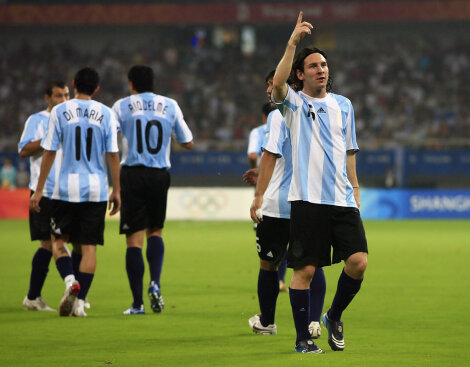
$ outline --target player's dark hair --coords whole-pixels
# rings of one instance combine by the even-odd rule
[[[78,93],[82,93],[91,96],[99,84],[100,79],[98,73],[93,69],[89,67],[85,67],[77,72],[74,78],[75,83],[75,87]]]
[[[275,70],[273,70],[269,72],[265,78],[265,82],[267,83],[270,79],[273,79],[275,72]],[[287,81],[287,84],[292,85],[294,83],[292,78],[290,75]]]
[[[262,107],[262,113],[266,116],[268,116],[270,112],[277,108],[271,103],[265,103]]]
[[[303,80],[298,79],[296,71],[299,70],[303,72],[304,70],[304,61],[306,57],[314,53],[319,53],[327,60],[327,56],[325,52],[317,48],[307,48],[302,49],[295,57],[292,66],[291,77],[296,88],[295,89],[299,91],[303,89]],[[332,91],[333,80],[330,70],[326,88],[327,93]]]
[[[275,72],[275,70],[270,71],[266,76],[265,79],[266,84],[270,79],[273,79]]]
[[[52,94],[52,91],[54,87],[62,88],[62,89],[66,87],[66,83],[60,80],[54,80],[56,81],[51,81],[46,84],[45,93],[46,94],[49,96],[53,95]]]
[[[129,70],[128,75],[128,79],[133,85],[135,90],[139,93],[149,92],[153,92],[154,73],[151,67],[142,65],[135,65]]]

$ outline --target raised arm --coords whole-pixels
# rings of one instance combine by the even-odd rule
[[[282,102],[286,97],[288,89],[286,83],[290,75],[296,47],[303,38],[308,34],[310,34],[313,27],[310,23],[301,20],[304,12],[300,11],[295,28],[287,44],[285,52],[278,65],[273,79],[273,97],[276,102]]]

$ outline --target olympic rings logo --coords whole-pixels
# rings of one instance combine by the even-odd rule
[[[229,199],[225,193],[218,191],[202,191],[196,190],[194,191],[187,191],[181,194],[179,198],[179,204],[183,209],[188,211],[193,215],[199,215],[203,214],[208,215],[212,215],[218,213],[227,206]]]

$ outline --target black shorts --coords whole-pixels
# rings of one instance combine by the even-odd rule
[[[120,174],[122,204],[120,218],[120,234],[131,234],[147,228],[155,228],[159,229],[163,228],[166,216],[166,212],[168,191],[170,184],[170,175],[166,169],[153,168],[142,166],[123,166]]]
[[[257,251],[260,258],[264,260],[269,261],[276,265],[280,264],[286,251],[289,241],[290,223],[289,219],[276,218],[267,216],[263,216],[263,220],[257,225],[256,232]]]
[[[104,239],[105,217],[107,206],[107,202],[79,202],[79,203],[56,200],[52,200],[53,206],[51,224],[51,233],[57,237],[62,236],[68,236],[68,242],[83,245],[104,245]]]
[[[287,263],[289,267],[294,268],[310,265],[320,267],[329,265],[345,260],[351,255],[358,252],[368,252],[367,242],[364,229],[359,210],[355,208],[334,206],[330,205],[314,204],[304,201],[293,201],[291,205],[291,221],[290,244],[287,256]],[[331,257],[331,247],[334,249]]]
[[[30,235],[32,241],[38,240],[43,241],[51,239],[51,232],[50,227],[51,215],[52,203],[50,199],[46,197],[42,197],[39,203],[40,209],[41,209],[39,213],[29,210],[29,217]],[[31,191],[30,196],[34,195],[34,191]]]

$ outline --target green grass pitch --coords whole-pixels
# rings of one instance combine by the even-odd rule
[[[470,221],[398,221],[365,223],[369,244],[369,265],[361,291],[344,314],[346,348],[345,352],[333,352],[327,345],[326,329],[317,344],[327,352],[323,355],[302,355],[294,352],[295,333],[287,293],[279,294],[276,318],[278,336],[253,335],[246,320],[258,311],[256,292],[258,262],[252,226],[249,222],[167,222],[164,232],[166,250],[161,289],[167,306],[162,314],[152,314],[147,297],[144,298],[147,314],[142,316],[125,316],[121,313],[131,304],[131,297],[125,270],[125,242],[123,236],[119,236],[116,222],[107,222],[104,247],[98,249],[98,263],[96,275],[88,297],[92,306],[87,318],[60,318],[58,314],[24,311],[20,303],[27,292],[31,259],[38,245],[30,243],[27,221],[4,221],[0,222],[1,244],[0,271],[0,366],[295,366],[415,366],[470,366],[470,322]],[[65,288],[52,261],[42,295],[51,306],[56,307]],[[328,288],[324,308],[330,305],[342,266],[338,264],[325,269]],[[146,269],[145,285],[149,279]]]

